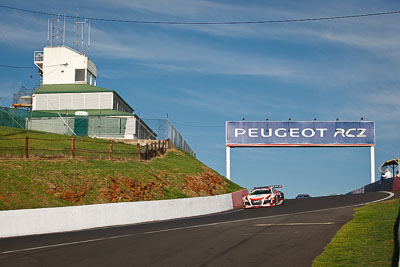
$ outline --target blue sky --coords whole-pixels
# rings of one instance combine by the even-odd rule
[[[99,68],[97,86],[116,90],[143,118],[166,118],[166,113],[197,154],[198,159],[225,176],[225,121],[246,120],[266,120],[285,121],[290,117],[296,121],[308,121],[315,117],[321,121],[339,120],[356,122],[360,117],[376,122],[376,169],[384,160],[399,157],[400,107],[400,14],[337,20],[290,23],[219,25],[166,25],[119,23],[91,21],[92,39],[90,57]],[[1,0],[2,5],[44,12],[100,18],[151,21],[179,21],[204,22],[279,20],[324,17],[372,13],[400,10],[399,1],[213,1],[191,0],[114,0],[48,1],[23,1]],[[294,197],[300,193],[308,193],[314,196],[346,193],[370,182],[370,148],[233,148],[231,152],[231,176],[234,181],[247,188],[269,184],[283,184],[287,197]],[[33,66],[33,51],[42,49],[47,43],[47,16],[0,8],[0,65]],[[16,69],[0,67],[0,106],[10,106],[13,94],[22,86],[30,88],[39,83],[37,69]],[[72,44],[73,35],[72,19],[67,21],[67,44]]]

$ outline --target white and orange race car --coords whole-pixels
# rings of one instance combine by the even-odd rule
[[[267,207],[281,205],[284,203],[284,193],[275,189],[282,188],[282,185],[269,185],[271,186],[256,187],[251,190],[249,194],[246,194],[243,198],[243,207],[246,208]]]

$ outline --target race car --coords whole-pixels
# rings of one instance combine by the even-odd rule
[[[282,188],[282,185],[269,185],[271,186],[256,187],[251,190],[249,194],[246,194],[243,198],[243,208],[251,208],[266,207],[280,205],[284,204],[284,193],[275,189]]]

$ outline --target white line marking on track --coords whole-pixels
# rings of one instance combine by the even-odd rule
[[[66,246],[71,245],[81,244],[95,242],[99,241],[116,239],[121,238],[133,236],[135,234],[129,234],[125,235],[122,235],[110,237],[94,239],[85,240],[72,242],[64,243],[49,245],[34,247],[16,250],[15,250],[0,252],[0,255],[5,254],[7,254],[19,252],[23,252],[35,250],[51,248]]]
[[[316,225],[329,225],[336,224],[333,222],[319,222],[315,223],[291,223],[273,224],[257,224],[253,226],[259,227],[276,226],[299,226]]]
[[[50,248],[61,247],[65,246],[82,244],[116,239],[130,237],[137,235],[143,235],[159,233],[196,228],[212,226],[226,224],[242,222],[256,220],[264,219],[274,217],[281,217],[285,216],[312,213],[320,212],[339,209],[352,207],[361,206],[372,203],[383,201],[388,199],[394,196],[394,193],[385,191],[380,191],[390,195],[385,198],[365,203],[350,205],[341,207],[331,208],[309,211],[295,213],[275,215],[273,216],[267,216],[237,220],[213,223],[198,225],[160,230],[146,232],[134,234],[130,234],[108,237],[93,239],[71,242],[55,244],[28,248],[15,250],[6,251],[0,252],[0,255],[22,252],[31,251]]]

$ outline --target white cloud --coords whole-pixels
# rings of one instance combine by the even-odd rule
[[[169,103],[174,103],[187,109],[195,110],[199,110],[213,114],[219,118],[223,118],[224,120],[237,119],[241,119],[244,115],[248,119],[254,119],[265,118],[268,114],[269,111],[275,110],[280,107],[282,107],[282,103],[277,97],[272,95],[267,98],[264,94],[260,94],[259,97],[254,97],[255,93],[251,92],[251,88],[243,88],[243,90],[237,90],[218,88],[218,90],[214,90],[211,88],[204,89],[186,88],[184,89],[180,88],[176,96],[163,98],[163,100]],[[285,104],[289,105],[293,108],[297,107],[300,108],[300,104],[290,99],[287,99]]]
[[[287,44],[299,44],[315,46],[320,42],[330,42],[334,45],[343,45],[365,49],[380,57],[385,57],[391,64],[400,54],[400,43],[399,26],[395,23],[388,24],[384,22],[393,22],[397,17],[393,15],[379,18],[299,23],[256,25],[204,26],[152,26],[150,33],[136,24],[92,23],[92,56],[110,59],[130,59],[135,63],[168,71],[200,72],[233,75],[253,75],[287,79],[287,82],[309,82],[318,84],[344,80],[361,80],[377,71],[363,65],[357,72],[349,74],[348,66],[344,65],[331,67],[326,64],[303,62],[295,58],[282,58],[282,53],[275,59],[273,54],[266,56],[256,52],[233,46],[227,47],[217,41],[211,41],[183,37],[192,32],[200,32],[209,36],[222,36],[225,42],[232,38],[248,41],[266,42],[268,46],[268,40],[277,40]],[[289,9],[252,4],[241,5],[228,3],[195,0],[191,1],[176,0],[172,1],[128,1],[118,0],[113,2],[113,9],[120,9],[122,14],[127,10],[145,10],[155,17],[159,14],[175,14],[177,19],[189,17],[192,21],[197,13],[209,20],[222,15],[220,19],[247,20],[302,18],[343,14],[341,8],[345,6],[348,13],[363,13],[353,5],[347,4],[324,6],[324,8],[313,7],[312,12],[304,4],[294,9]],[[0,28],[10,43],[19,46],[38,46],[46,42],[47,18],[17,13],[16,18],[0,24]],[[82,12],[89,11],[94,1],[82,1]],[[95,1],[98,7],[110,7],[110,3],[106,1]],[[395,75],[382,69],[384,76]],[[72,38],[70,32],[68,37]]]
[[[19,13],[15,14],[0,14],[2,17],[2,22],[0,19],[0,29],[2,33],[2,37],[0,39],[0,43],[10,46],[15,47],[37,49],[42,47],[47,41],[47,19],[44,20],[40,17],[36,17],[28,15],[23,15]]]
[[[195,41],[186,41],[181,39],[177,36],[170,36],[164,33],[154,34],[138,34],[134,32],[126,32],[122,34],[115,34],[95,29],[95,33],[96,37],[93,46],[93,51],[96,55],[110,59],[130,59],[141,64],[155,68],[171,71],[189,71],[209,73],[237,75],[254,75],[278,77],[296,76],[295,70],[288,67],[290,63],[270,57],[261,57],[257,54],[247,51],[224,50],[224,47],[216,47],[206,42],[199,43]]]
[[[400,95],[400,91],[398,87],[392,87],[388,86],[385,88],[377,88],[373,91],[369,90],[359,93],[349,92],[349,95],[352,99],[349,104],[343,105],[339,105],[344,115],[348,118],[360,118],[361,116],[368,120],[376,122],[376,134],[379,140],[398,140],[400,129],[400,125],[397,120],[400,116],[400,107],[399,103]]]
[[[129,63],[170,72],[178,72],[272,77],[288,83],[306,85],[323,90],[340,89],[354,90],[353,84],[386,81],[399,81],[397,60],[400,54],[400,24],[394,23],[398,17],[394,15],[363,19],[283,24],[214,26],[154,26],[144,27],[133,24],[102,23],[92,22],[92,57],[111,61],[103,71],[104,77],[113,77],[117,74],[121,77],[126,77],[130,74],[111,67],[114,60],[124,60]],[[370,12],[371,8],[364,4],[364,10],[356,8],[356,4],[344,3],[327,4],[319,8],[312,3],[307,5],[288,4],[293,9],[280,7],[258,6],[254,3],[244,5],[200,0],[186,1],[181,0],[167,1],[130,1],[116,0],[111,7],[108,1],[82,1],[82,12],[91,12],[90,7],[95,3],[100,7],[108,7],[114,10],[120,10],[123,16],[125,11],[146,11],[151,19],[163,14],[174,15],[171,20],[184,18],[192,20],[205,19],[259,20],[297,18],[338,15],[343,14],[343,9],[349,14]],[[46,42],[47,18],[14,12],[13,17],[6,15],[0,24],[0,29],[10,44],[32,48]],[[284,51],[275,56],[274,52],[268,53],[268,45],[271,40],[276,40],[287,46],[289,54],[292,46],[306,47],[314,52],[307,51],[309,57],[286,56]],[[246,42],[257,42],[266,46],[265,50],[255,51],[246,48]],[[226,44],[230,41],[240,40],[245,45]],[[320,51],[326,45],[330,49]],[[354,55],[352,48],[356,51],[360,55]],[[303,54],[303,50],[299,50],[299,55]],[[67,37],[72,38],[70,31]],[[197,37],[196,32],[202,36]]]

